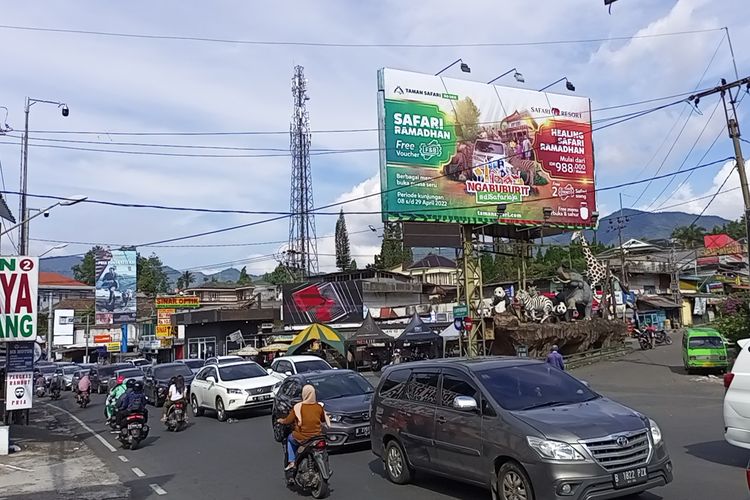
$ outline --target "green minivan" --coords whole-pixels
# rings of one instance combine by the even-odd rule
[[[688,373],[697,369],[710,369],[719,370],[723,372],[727,370],[728,366],[728,360],[726,347],[724,339],[719,332],[711,328],[695,327],[697,328],[688,328],[686,333],[683,336],[683,365]]]

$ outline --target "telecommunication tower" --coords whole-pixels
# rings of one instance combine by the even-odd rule
[[[292,92],[294,103],[294,110],[290,125],[290,147],[292,159],[290,202],[289,244],[286,254],[286,266],[304,278],[318,273],[318,259],[315,221],[313,211],[313,194],[309,152],[311,139],[308,113],[305,102],[309,100],[307,93],[307,81],[304,75],[304,67],[297,65],[294,69],[292,80]]]

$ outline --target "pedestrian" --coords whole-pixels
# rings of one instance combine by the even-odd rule
[[[559,349],[557,345],[552,345],[551,351],[548,355],[546,359],[546,363],[550,364],[555,367],[561,370],[565,371],[564,360],[562,354],[560,354]]]

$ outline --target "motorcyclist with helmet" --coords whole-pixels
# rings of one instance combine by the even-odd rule
[[[119,399],[124,395],[129,388],[132,388],[134,381],[130,378],[126,383],[124,376],[120,375],[116,380],[117,384],[109,393],[105,404],[105,416],[109,422],[114,417]]]
[[[146,400],[143,391],[143,383],[140,381],[135,381],[132,390],[125,393],[117,403],[117,414],[116,421],[118,426],[122,427],[125,418],[132,413],[140,413],[144,415],[145,421],[147,421],[148,415],[146,409]]]

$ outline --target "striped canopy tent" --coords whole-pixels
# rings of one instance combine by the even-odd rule
[[[317,340],[335,349],[343,355],[345,355],[344,342],[344,338],[337,332],[328,326],[322,324],[314,323],[303,330],[295,336],[287,351],[287,355],[292,355],[302,347],[309,343]]]

